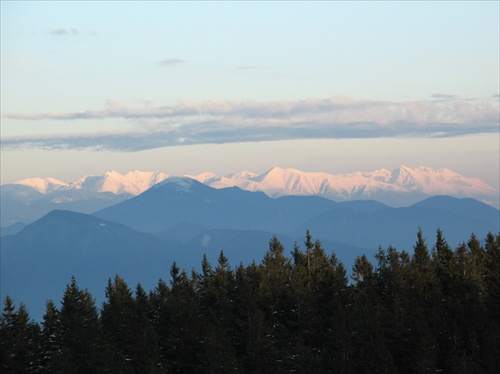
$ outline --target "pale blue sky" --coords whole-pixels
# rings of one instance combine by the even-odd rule
[[[358,2],[35,2],[1,1],[1,88],[2,184],[33,176],[52,176],[67,182],[85,174],[101,174],[110,169],[125,172],[134,168],[178,174],[212,171],[222,174],[247,169],[260,173],[274,166],[294,167],[307,171],[339,172],[422,165],[449,168],[465,175],[480,178],[498,188],[499,171],[499,5],[498,1]]]

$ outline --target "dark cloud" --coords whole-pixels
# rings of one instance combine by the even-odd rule
[[[447,137],[478,133],[498,132],[498,103],[478,101],[440,100],[398,102],[353,100],[345,97],[285,102],[222,101],[192,102],[182,102],[169,106],[128,106],[116,101],[108,100],[105,109],[70,113],[45,113],[37,114],[11,113],[3,116],[10,119],[66,121],[77,120],[125,119],[134,129],[125,133],[110,133],[105,131],[89,134],[80,134],[10,137],[2,139],[2,149],[29,147],[52,149],[75,149],[86,148],[122,151],[133,151],[178,145],[267,141],[297,139],[328,138],[432,137]]]

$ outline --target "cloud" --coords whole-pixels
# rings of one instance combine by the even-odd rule
[[[74,28],[70,29],[63,28],[59,27],[60,28],[53,28],[49,30],[49,34],[55,36],[70,35],[78,35],[78,30]]]
[[[115,100],[107,100],[104,109],[65,113],[41,113],[37,114],[15,113],[5,114],[3,118],[37,121],[60,121],[85,120],[95,122],[105,119],[125,120],[128,126],[132,125],[132,129],[121,132],[105,132],[11,137],[2,137],[2,148],[7,150],[25,147],[33,147],[49,149],[74,149],[86,148],[122,151],[135,151],[176,145],[267,141],[292,139],[337,138],[420,137],[447,137],[477,133],[498,132],[498,103],[489,101],[453,100],[435,100],[398,102],[357,100],[346,97],[335,97],[324,99],[311,99],[296,101],[259,102],[251,101],[186,101],[167,106],[156,106],[152,103],[130,106]]]
[[[160,65],[165,66],[173,66],[185,63],[185,61],[181,59],[177,58],[168,58],[170,59],[166,59],[159,62]]]

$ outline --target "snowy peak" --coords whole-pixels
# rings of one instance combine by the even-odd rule
[[[393,171],[389,183],[411,190],[423,192],[430,195],[441,195],[445,194],[450,195],[464,197],[471,193],[478,192],[486,194],[492,194],[499,193],[495,189],[480,180],[472,178],[467,178],[446,168],[434,169],[423,166],[411,169],[402,165],[400,168]]]
[[[85,176],[71,183],[68,187],[68,189],[81,189],[96,192],[110,192],[116,195],[123,194],[137,195],[141,193],[156,184],[164,180],[169,177],[169,175],[161,172],[142,172],[137,170],[133,170],[125,175],[121,175],[118,171],[109,171],[101,176]]]
[[[161,172],[142,172],[137,170],[133,170],[125,175],[123,178],[123,188],[129,193],[133,195],[137,195],[143,192],[153,186],[169,178],[168,174]]]
[[[250,179],[254,178],[258,176],[258,174],[248,171],[243,171],[239,173],[234,173],[227,176],[228,178],[233,179]]]
[[[412,169],[402,166],[398,169],[396,169],[391,173],[391,177],[389,183],[409,188],[421,186],[429,183],[429,169],[421,167],[420,168]]]
[[[191,178],[196,180],[200,182],[201,183],[207,184],[213,181],[218,178],[217,174],[210,172],[207,172],[196,175],[185,175],[185,177]]]
[[[267,187],[274,192],[273,195],[279,194],[279,191],[287,191],[287,194],[296,194],[301,195],[318,194],[322,194],[328,175],[325,173],[308,173],[292,168],[283,169],[276,167],[261,175],[254,178],[253,180],[258,181],[263,185]]]
[[[34,178],[24,179],[13,184],[17,184],[27,186],[32,188],[43,194],[46,194],[67,186],[67,184],[63,182],[53,178],[47,177],[49,178]]]

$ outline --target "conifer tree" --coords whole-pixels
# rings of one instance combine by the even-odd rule
[[[159,318],[159,337],[162,363],[168,372],[184,373],[185,372],[199,372],[203,366],[202,351],[202,346],[200,340],[200,325],[198,307],[198,303],[195,292],[194,286],[195,280],[189,278],[185,270],[181,271],[175,263],[171,266],[171,282],[170,291],[167,300],[161,308]]]
[[[350,337],[351,333],[349,329],[348,317],[350,306],[352,302],[346,271],[342,263],[337,258],[333,252],[326,263],[316,269],[313,280],[313,287],[315,296],[313,307],[313,325],[311,333],[311,346],[315,359],[314,371],[326,373],[333,371],[343,373],[348,371],[351,350],[350,343]]]
[[[164,280],[160,278],[157,285],[154,290],[150,291],[149,296],[149,304],[148,317],[152,327],[158,340],[158,354],[159,358],[158,367],[166,370],[167,364],[167,351],[166,353],[167,345],[166,340],[169,332],[168,325],[167,306],[170,300],[171,293],[170,289]]]
[[[408,291],[407,281],[410,265],[410,256],[403,250],[400,254],[394,247],[390,246],[387,250],[380,249],[376,256],[378,261],[378,265],[376,273],[377,277],[377,291],[383,307],[381,309],[385,338],[393,357],[395,367],[400,369],[405,366],[404,359],[410,355],[411,349],[407,343],[406,334],[407,324],[405,312],[408,306],[405,303]]]
[[[309,230],[306,230],[306,241],[304,242],[306,249],[307,268],[309,271],[311,264],[311,253],[314,247],[314,245],[312,241],[312,236]]]
[[[500,316],[500,234],[495,236],[490,231],[486,238],[486,243],[485,247],[486,251],[485,255],[486,259],[485,263],[486,265],[485,284],[487,296],[487,304],[488,310],[491,316]]]
[[[403,315],[403,329],[401,338],[404,343],[404,349],[408,354],[398,358],[399,363],[410,373],[418,373],[436,370],[436,360],[437,352],[434,331],[435,325],[431,319],[439,309],[439,294],[437,290],[437,282],[432,261],[422,230],[419,228],[417,235],[417,240],[414,246],[414,253],[411,259],[407,282],[406,305]]]
[[[284,304],[284,309],[290,309],[291,313],[283,313],[286,318],[286,325],[291,335],[289,339],[290,343],[286,350],[290,352],[289,356],[290,368],[302,367],[305,371],[317,372],[318,368],[314,365],[318,360],[317,354],[319,350],[318,347],[313,353],[313,345],[317,343],[314,334],[316,327],[322,322],[317,320],[314,314],[316,301],[315,298],[316,294],[311,291],[314,287],[314,279],[319,276],[320,266],[316,267],[315,260],[315,243],[317,256],[324,253],[319,242],[313,243],[311,234],[307,230],[305,243],[306,247],[306,252],[303,256],[304,260],[294,266],[291,275],[289,290],[287,297],[287,304]]]
[[[134,300],[135,306],[134,310],[133,323],[135,335],[135,341],[132,345],[135,358],[133,364],[134,372],[139,373],[153,373],[162,372],[160,363],[158,343],[158,337],[151,320],[152,312],[152,307],[148,295],[139,282],[136,287]]]
[[[456,275],[455,270],[456,263],[455,258],[453,251],[446,241],[442,232],[439,228],[436,235],[436,242],[435,246],[433,250],[435,266],[436,266],[438,279],[443,289],[443,292],[448,293],[450,292],[451,283],[454,282],[452,278]]]
[[[299,244],[295,241],[293,250],[291,252],[293,260],[293,264],[296,268],[297,267],[301,266],[307,268],[307,257],[301,249]]]
[[[124,280],[119,275],[115,275],[114,281],[109,280],[105,291],[106,299],[102,306],[101,321],[103,335],[107,349],[106,364],[109,370],[117,372],[132,372],[135,364],[135,350],[134,346],[137,338],[135,331],[134,317],[135,311],[135,302],[130,289]]]
[[[459,308],[459,295],[460,291],[457,284],[457,268],[456,257],[453,251],[446,241],[441,230],[439,228],[436,234],[436,243],[433,249],[433,259],[438,283],[439,299],[438,303],[439,307],[434,310],[436,323],[434,327],[437,331],[438,367],[443,369],[452,367],[452,363],[458,354],[460,344],[458,340],[460,339],[456,324],[457,314],[457,308]]]
[[[353,266],[352,279],[355,280],[358,285],[373,286],[375,278],[374,277],[373,266],[365,255],[357,257]]]
[[[277,370],[281,368],[286,371],[293,365],[292,359],[296,348],[296,324],[298,309],[291,285],[292,269],[291,260],[284,255],[284,247],[275,235],[269,243],[269,249],[264,256],[261,265],[262,276],[261,299],[261,303],[266,319],[265,324],[269,327],[263,343],[265,347],[266,355],[263,359],[262,364],[270,370]]]
[[[66,288],[63,297],[60,312],[61,346],[61,350],[58,361],[60,367],[60,371],[67,373],[74,373],[91,372],[102,365],[101,346],[101,334],[99,326],[98,314],[93,297],[87,290],[81,290],[77,284],[76,279],[72,277],[71,282]]]
[[[423,279],[429,278],[429,273],[431,270],[431,260],[428,248],[424,238],[422,230],[419,228],[417,235],[417,241],[413,248],[414,248],[414,254],[412,258],[412,267],[415,271],[414,270],[415,275],[420,274]],[[419,284],[420,286],[424,284]]]
[[[376,280],[373,266],[369,261],[365,255],[356,257],[353,268],[352,279],[356,281],[356,288],[353,294],[353,308],[350,317],[350,326],[352,330],[352,344],[354,348],[352,354],[352,364],[351,368],[356,372],[366,372],[389,373],[395,372],[392,356],[387,346],[382,323],[384,314],[383,306],[376,291]]]
[[[47,373],[58,372],[58,367],[59,353],[61,349],[61,341],[60,320],[59,311],[52,300],[48,300],[46,304],[46,311],[43,317],[41,335],[41,345],[42,353],[40,363],[41,371]]]
[[[15,304],[11,297],[7,295],[4,300],[4,307],[2,311],[0,328],[1,326],[0,343],[2,372],[6,372],[13,371],[16,364],[16,355],[14,347],[14,343],[16,328],[16,320],[17,315],[15,311]]]
[[[266,353],[263,347],[263,342],[266,331],[265,319],[260,302],[261,271],[254,260],[246,269],[241,263],[235,274],[235,287],[237,291],[234,299],[235,310],[234,314],[235,322],[235,334],[236,340],[235,349],[243,372],[258,372],[263,370],[262,358]]]
[[[206,367],[207,371],[225,373],[238,372],[238,366],[236,355],[235,347],[238,342],[235,337],[235,332],[236,326],[234,317],[235,307],[234,301],[236,297],[235,280],[233,271],[230,266],[227,258],[221,249],[219,256],[217,265],[214,271],[210,274],[211,281],[207,283],[206,297],[203,301],[204,318],[202,322],[204,327],[204,337],[206,353]]]
[[[0,325],[1,329],[0,340],[0,344],[2,356],[2,373],[33,373],[38,370],[39,356],[39,326],[30,320],[28,311],[23,303],[20,303],[19,307],[16,312],[13,300],[8,296],[6,296]]]
[[[459,373],[471,373],[478,372],[479,368],[477,364],[480,360],[478,347],[480,346],[481,333],[486,327],[485,313],[482,305],[481,287],[482,279],[478,276],[479,272],[477,260],[478,253],[474,253],[468,248],[474,248],[475,251],[480,251],[480,247],[473,245],[469,246],[462,242],[455,250],[456,262],[457,267],[454,285],[452,312],[448,314],[448,318],[454,320],[454,328],[452,332],[452,337],[454,341],[450,368]],[[473,236],[470,240],[474,240]]]
[[[485,257],[485,287],[486,295],[485,299],[486,313],[488,320],[487,334],[484,338],[484,347],[483,358],[486,370],[491,373],[500,371],[500,278],[500,234],[495,235],[490,232],[486,238],[485,248],[486,252]]]

